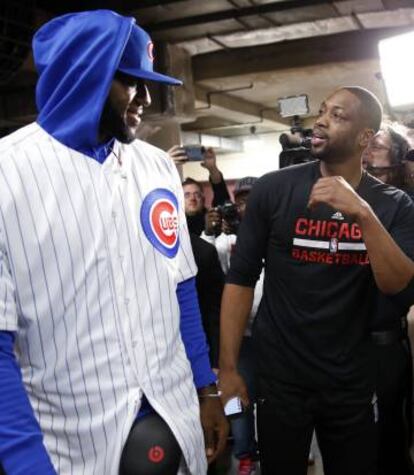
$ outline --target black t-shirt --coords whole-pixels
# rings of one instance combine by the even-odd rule
[[[311,211],[306,207],[313,184],[320,178],[319,161],[283,169],[263,176],[250,193],[245,216],[240,228],[227,282],[253,287],[260,274],[263,261],[265,265],[264,293],[255,323],[253,335],[257,343],[259,375],[311,388],[340,387],[346,384],[356,388],[370,384],[368,376],[371,372],[371,345],[368,335],[377,300],[377,289],[369,263],[369,259],[359,226],[347,216],[323,203]],[[364,174],[357,192],[372,208],[384,226],[404,251],[411,256],[414,250],[414,207],[410,199],[401,191],[384,184],[368,174]]]

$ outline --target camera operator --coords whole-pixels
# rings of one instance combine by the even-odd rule
[[[201,237],[216,246],[222,268],[225,274],[229,270],[231,254],[236,242],[238,226],[243,218],[249,194],[256,180],[256,177],[245,177],[238,181],[234,189],[235,204],[228,202],[217,208],[213,208],[207,212],[206,228]],[[242,415],[231,420],[231,428],[234,439],[233,454],[239,460],[238,474],[244,474],[254,473],[257,457],[257,443],[255,437],[255,429],[254,408],[252,403]],[[238,364],[238,371],[242,374],[247,385],[250,401],[255,400],[254,355],[251,334],[251,326],[262,296],[263,286],[263,276],[261,276],[255,288],[254,301],[248,325],[243,338]],[[219,229],[223,232],[218,233]]]
[[[413,473],[413,467],[409,451],[411,435],[412,364],[410,344],[407,333],[407,319],[406,312],[402,310],[388,297],[378,292],[378,302],[371,327],[377,365],[376,391],[378,399],[379,419],[379,475],[387,475],[391,473],[397,473],[401,475],[408,475]],[[371,140],[362,155],[363,165],[366,171],[385,183],[404,190],[404,165],[403,161],[409,149],[409,144],[405,136],[390,124],[383,124],[379,132]]]

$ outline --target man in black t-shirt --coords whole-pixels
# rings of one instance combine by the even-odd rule
[[[323,102],[313,130],[312,154],[321,161],[287,168],[266,175],[260,179],[251,192],[245,217],[241,225],[223,297],[221,321],[220,383],[224,403],[232,396],[240,396],[245,404],[249,404],[245,386],[235,367],[241,339],[252,302],[254,285],[265,261],[264,295],[256,319],[253,335],[257,345],[259,391],[258,429],[262,474],[273,475],[278,471],[284,475],[302,475],[306,473],[307,457],[313,429],[316,431],[323,459],[325,475],[374,475],[377,470],[376,429],[377,415],[372,344],[369,335],[369,325],[374,309],[377,289],[397,299],[414,275],[414,205],[404,193],[382,183],[361,170],[361,154],[381,124],[382,110],[378,101],[367,89],[348,87],[338,90]]]

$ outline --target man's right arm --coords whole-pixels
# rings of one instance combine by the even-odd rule
[[[24,386],[19,365],[14,353],[14,340],[18,325],[15,289],[5,245],[4,234],[0,225],[0,387],[0,463],[7,475],[56,475],[43,441],[41,430],[35,416]]]
[[[14,335],[10,332],[0,330],[0,379],[2,388],[0,392],[0,461],[7,475],[57,475],[44,445],[41,431],[38,423],[34,416],[32,408],[22,382],[21,373],[13,352]]]
[[[254,289],[250,287],[246,287],[233,284],[226,284],[224,289],[221,308],[220,339],[220,359],[219,366],[220,370],[219,374],[220,388],[222,392],[222,400],[226,403],[231,397],[239,396],[246,407],[249,403],[246,387],[237,370],[237,365],[241,343],[253,302]]]

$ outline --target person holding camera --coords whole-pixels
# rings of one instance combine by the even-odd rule
[[[262,475],[272,475],[279,471],[285,475],[305,475],[312,433],[315,428],[326,475],[377,475],[377,450],[378,410],[375,391],[376,379],[375,357],[369,326],[376,309],[378,289],[397,302],[414,275],[414,204],[406,194],[377,180],[362,170],[361,155],[371,139],[378,132],[382,118],[382,108],[377,98],[368,90],[354,86],[340,88],[323,101],[313,128],[311,151],[318,161],[286,168],[264,175],[255,185],[250,193],[245,216],[241,224],[222,300],[219,385],[224,403],[238,395],[246,406],[250,403],[246,386],[237,369],[239,350],[253,300],[253,290],[263,268],[265,272],[263,297],[255,320],[253,336],[256,350],[258,393],[258,432]]]
[[[223,205],[207,211],[206,228],[201,237],[216,246],[223,271],[226,275],[230,267],[230,260],[236,241],[239,224],[243,219],[250,191],[258,178],[252,177],[244,177],[237,182],[234,191],[235,203],[227,202]],[[255,436],[255,420],[253,403],[251,404],[240,415],[231,419],[231,429],[234,441],[233,453],[238,461],[238,475],[249,475],[255,472],[257,456],[257,444]],[[249,322],[244,334],[238,362],[238,371],[242,375],[247,386],[250,401],[255,401],[255,383],[254,352],[251,334],[251,327],[261,299],[263,290],[263,274],[256,285],[253,305],[250,313]],[[220,228],[222,232],[216,236]]]
[[[197,181],[192,178],[188,177],[182,183],[184,193],[185,205],[185,212],[190,233],[200,235],[204,229],[207,210],[205,206],[205,199],[202,185]],[[215,152],[211,147],[206,149],[202,148],[203,158],[200,165],[209,172],[209,178],[213,191],[213,197],[212,206],[217,206],[225,203],[230,197],[222,174],[218,168]],[[188,158],[184,147],[176,145],[169,149],[167,153],[174,161],[176,165],[187,161]]]

